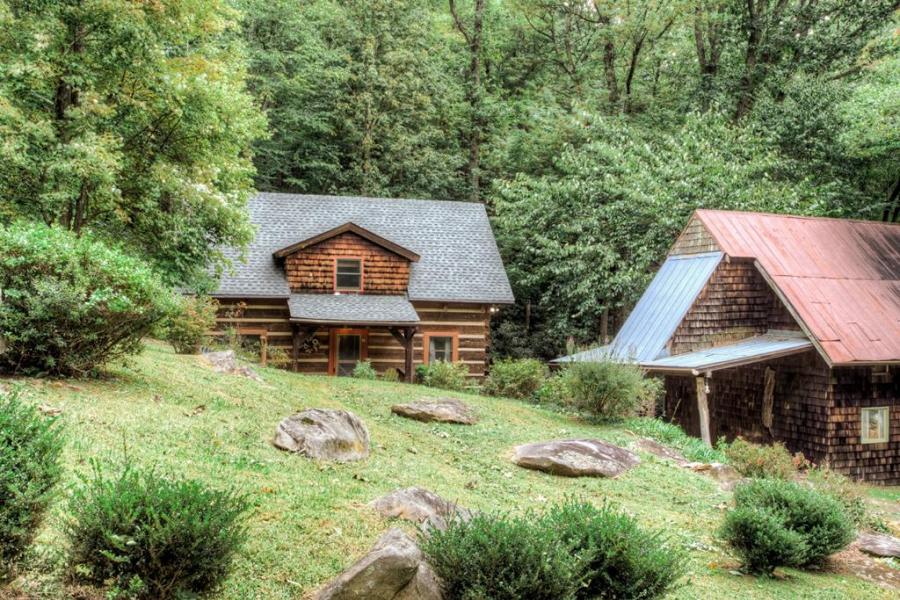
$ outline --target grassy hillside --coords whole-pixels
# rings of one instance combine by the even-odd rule
[[[736,565],[713,536],[729,497],[705,477],[680,470],[650,455],[642,455],[643,463],[617,480],[559,478],[518,468],[508,461],[515,444],[552,438],[591,436],[626,445],[635,439],[628,431],[579,423],[566,416],[515,401],[472,396],[464,398],[479,410],[482,422],[473,427],[424,424],[391,416],[389,406],[400,401],[443,394],[439,391],[416,386],[297,375],[272,369],[259,369],[265,383],[213,372],[197,357],[176,357],[168,347],[150,342],[144,354],[100,379],[71,382],[24,380],[34,399],[63,409],[62,418],[71,436],[65,455],[68,486],[97,459],[110,466],[120,463],[125,453],[135,461],[221,486],[235,484],[252,493],[256,505],[250,521],[252,537],[220,597],[232,600],[251,598],[281,599],[298,598],[339,573],[390,524],[373,513],[365,503],[395,488],[420,485],[470,508],[483,510],[536,508],[569,495],[618,502],[645,524],[665,529],[691,552],[691,579],[673,598],[889,598],[892,593],[836,569],[818,574],[789,571],[774,580],[763,580],[731,573]],[[367,423],[373,443],[372,455],[365,462],[342,465],[320,464],[273,449],[269,441],[279,419],[307,406],[351,409]],[[38,551],[21,583],[46,598],[64,597],[58,583],[63,555],[57,529],[65,505],[60,501],[39,539]]]

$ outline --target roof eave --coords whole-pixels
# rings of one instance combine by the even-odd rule
[[[420,325],[421,321],[374,321],[352,320],[316,319],[294,318],[289,318],[290,322],[294,323],[315,325],[332,326],[356,326],[379,327],[411,327]]]
[[[412,262],[417,262],[421,259],[418,254],[352,222],[347,222],[339,226],[276,251],[272,254],[276,258],[283,258],[305,248],[315,245],[344,233],[353,233],[379,246]]]
[[[712,363],[703,367],[666,367],[654,368],[651,362],[641,364],[640,366],[650,373],[699,376],[704,374],[727,369],[739,367],[793,355],[807,352],[815,348],[811,345],[805,346],[756,355],[755,356]]]

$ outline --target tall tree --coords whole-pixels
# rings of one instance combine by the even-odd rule
[[[469,107],[468,156],[467,171],[469,182],[469,199],[478,202],[481,198],[481,146],[485,126],[483,110],[483,92],[481,79],[485,8],[485,0],[473,0],[472,16],[466,21],[459,11],[455,0],[449,0],[449,6],[456,28],[465,40],[469,56],[469,64],[466,77],[467,81],[466,94]]]
[[[4,218],[29,217],[78,232],[89,229],[128,246],[156,264],[172,282],[183,283],[201,278],[208,264],[220,264],[217,248],[220,244],[243,245],[252,233],[243,207],[253,188],[250,144],[263,133],[264,121],[244,88],[243,55],[234,33],[237,14],[218,0],[159,0],[155,2],[102,0],[0,0],[0,199]]]

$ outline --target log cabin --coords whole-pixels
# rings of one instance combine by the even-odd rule
[[[441,201],[260,193],[249,202],[249,215],[258,232],[244,255],[226,248],[225,252],[235,266],[220,277],[218,288],[211,294],[220,304],[215,335],[228,331],[261,339],[274,363],[298,372],[313,374],[349,375],[359,361],[369,361],[378,373],[393,369],[410,382],[416,366],[438,360],[466,364],[471,377],[480,378],[486,374],[490,341],[490,319],[499,307],[513,302],[513,295],[483,204]]]
[[[664,416],[709,443],[738,436],[761,443],[781,441],[791,450],[852,477],[881,484],[900,485],[900,224],[708,210],[695,211],[649,286],[610,345],[557,359],[556,363],[609,359],[638,362],[649,374],[665,378]]]

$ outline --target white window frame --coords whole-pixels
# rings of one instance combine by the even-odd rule
[[[862,408],[860,413],[861,443],[866,444],[887,443],[890,438],[890,406],[883,406],[881,407],[870,407]],[[868,435],[868,425],[870,417],[874,413],[883,413],[883,435],[876,438],[870,438]]]

